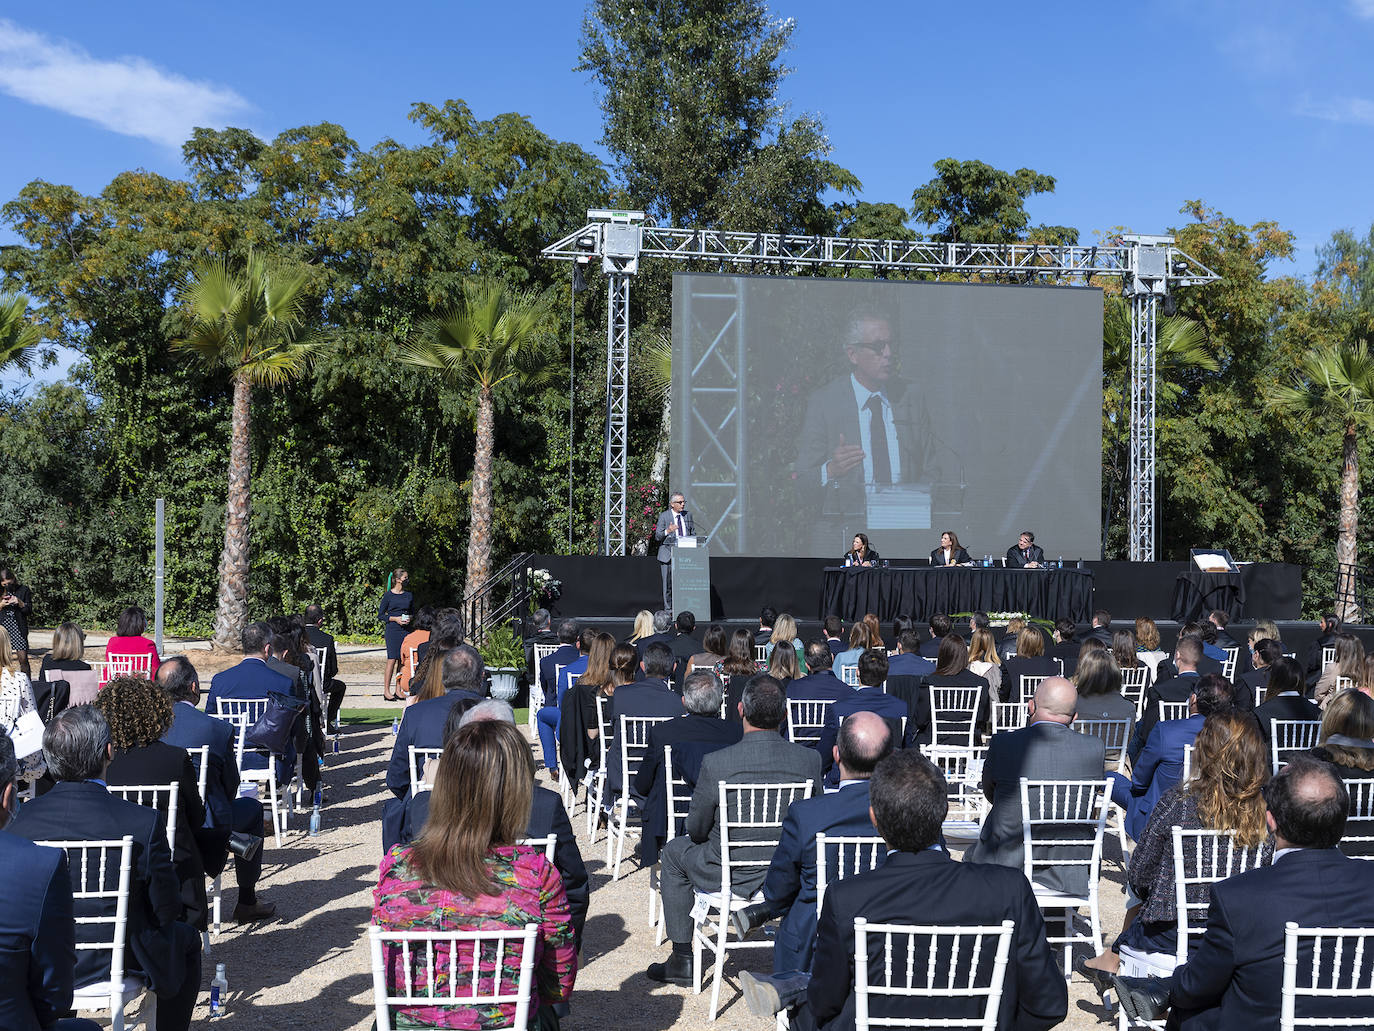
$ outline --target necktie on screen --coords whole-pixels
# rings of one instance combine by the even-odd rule
[[[876,483],[892,483],[891,464],[886,428],[883,418],[883,404],[881,396],[875,393],[871,395],[865,407],[871,414],[869,430],[873,474],[872,481]]]

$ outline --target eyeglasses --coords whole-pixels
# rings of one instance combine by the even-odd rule
[[[869,350],[875,353],[880,353],[886,350],[890,351],[892,347],[892,340],[879,340],[877,341],[865,341],[856,343],[850,346]]]

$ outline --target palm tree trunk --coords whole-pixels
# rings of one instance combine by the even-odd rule
[[[246,373],[241,371],[235,375],[231,427],[231,445],[228,476],[225,541],[220,565],[217,607],[213,639],[215,646],[230,649],[240,649],[240,635],[247,618],[250,530],[250,466],[249,441],[251,418],[251,385]]]
[[[651,471],[651,480],[655,483],[667,487],[664,482],[669,458],[669,451],[671,436],[671,398],[665,394],[663,402],[663,407],[653,463]]]
[[[487,580],[490,572],[491,538],[493,517],[492,470],[494,439],[494,408],[492,388],[484,385],[479,391],[476,427],[475,455],[471,489],[471,513],[467,556],[465,596],[470,598]]]
[[[1343,622],[1355,621],[1359,611],[1354,596],[1354,568],[1357,556],[1357,532],[1359,485],[1359,464],[1356,425],[1352,422],[1347,422],[1343,440],[1343,460],[1339,525],[1336,554],[1338,566],[1337,599]]]

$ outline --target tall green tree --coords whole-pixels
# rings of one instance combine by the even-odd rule
[[[794,30],[794,22],[771,17],[765,0],[591,0],[583,24],[581,58],[576,70],[589,72],[597,84],[603,116],[603,138],[623,182],[623,203],[641,207],[664,224],[829,232],[835,215],[821,200],[827,190],[858,191],[857,177],[829,160],[830,146],[820,120],[809,116],[790,118],[778,90],[788,71],[782,60]]]
[[[484,585],[490,575],[494,508],[493,487],[496,393],[504,385],[521,394],[534,390],[553,375],[546,334],[550,311],[547,295],[514,291],[500,280],[472,280],[464,283],[462,305],[428,321],[417,335],[400,345],[401,357],[410,364],[438,371],[447,385],[461,392],[475,388],[477,405],[466,572],[465,597],[470,597]]]
[[[40,352],[41,329],[28,319],[26,299],[18,294],[0,294],[0,371],[14,367],[28,372]]]
[[[1374,359],[1363,340],[1350,344],[1338,344],[1315,348],[1304,356],[1297,370],[1295,382],[1274,387],[1268,395],[1269,403],[1279,409],[1316,419],[1330,418],[1340,426],[1342,435],[1340,495],[1336,555],[1338,565],[1337,598],[1344,611],[1343,619],[1353,620],[1358,611],[1354,598],[1352,570],[1357,561],[1357,536],[1360,484],[1359,444],[1361,435],[1374,429]]]
[[[914,190],[912,212],[916,220],[934,228],[932,239],[942,242],[984,243],[1007,243],[1025,239],[1028,233],[1029,219],[1024,207],[1026,199],[1037,194],[1054,192],[1055,177],[1026,168],[1008,172],[977,160],[961,161],[951,157],[934,162],[936,177]],[[1056,226],[1039,226],[1029,232],[1049,243],[1077,243],[1077,230]]]
[[[307,272],[302,268],[273,267],[257,253],[250,253],[242,272],[231,271],[223,258],[200,264],[180,296],[191,322],[184,336],[173,343],[173,349],[194,353],[208,366],[226,369],[234,382],[224,544],[220,563],[218,597],[213,639],[218,647],[235,648],[248,617],[251,497],[250,482],[250,439],[253,387],[279,388],[303,376],[320,341],[306,335],[303,317]]]
[[[1348,313],[1360,317],[1368,329],[1374,321],[1374,285],[1374,225],[1364,236],[1358,236],[1350,230],[1342,229],[1333,233],[1330,240],[1317,248],[1317,279],[1324,282],[1339,293],[1341,303]]]

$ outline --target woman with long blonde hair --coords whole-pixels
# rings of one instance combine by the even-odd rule
[[[799,631],[794,617],[787,613],[782,613],[776,618],[768,649],[768,655],[770,659],[779,644],[784,644],[790,647],[795,653],[796,664],[803,675],[807,672],[804,654],[804,647],[799,638]]]
[[[1128,896],[1127,924],[1109,952],[1080,962],[1077,969],[1102,992],[1110,988],[1110,975],[1119,970],[1119,949],[1174,956],[1177,944],[1177,924],[1172,827],[1226,831],[1237,848],[1257,851],[1251,866],[1268,864],[1272,859],[1272,844],[1265,821],[1266,807],[1262,792],[1271,775],[1270,756],[1251,713],[1223,712],[1208,716],[1194,743],[1191,779],[1170,789],[1159,800],[1131,858],[1126,877],[1132,897]],[[1196,884],[1188,887],[1189,903],[1208,903],[1210,894],[1207,884]]]
[[[373,924],[391,930],[515,930],[529,923],[537,924],[533,1009],[543,1011],[569,998],[576,977],[577,961],[570,909],[559,873],[540,849],[517,844],[526,833],[532,804],[534,767],[528,744],[518,729],[504,721],[482,720],[461,728],[443,748],[423,830],[411,844],[395,846],[381,862],[379,883],[374,892]],[[448,1027],[509,1026],[516,1015],[514,1002],[468,1010],[421,1006],[398,1011],[414,1027]],[[401,948],[388,946],[383,956],[390,983],[400,985],[413,977],[416,994],[423,994],[429,976],[423,963],[405,973]],[[500,994],[514,996],[517,970],[508,967],[500,971]],[[530,1018],[530,1026],[557,1026],[550,1009]],[[462,947],[463,956],[452,969],[472,971],[471,947]],[[435,946],[447,968],[447,944]]]
[[[654,631],[653,613],[649,610],[640,610],[635,617],[632,632],[628,639],[630,643],[634,644],[653,635]]]
[[[989,682],[989,703],[995,703],[1000,699],[1002,691],[1002,668],[995,641],[990,630],[978,629],[973,632],[968,658],[968,669]]]

